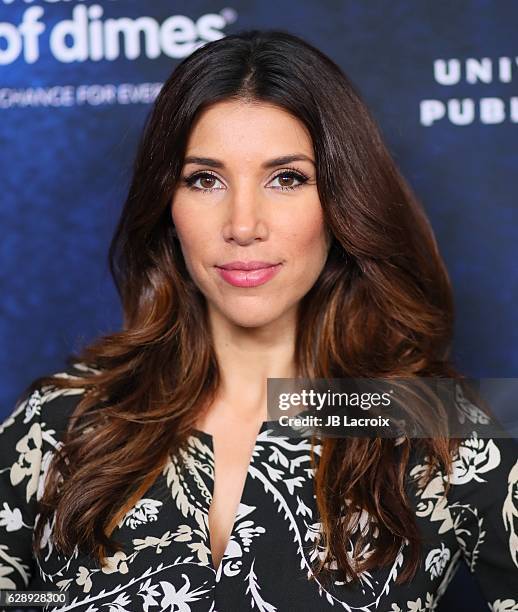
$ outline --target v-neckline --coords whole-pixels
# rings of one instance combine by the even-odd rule
[[[270,428],[272,423],[277,421],[263,421],[257,433],[253,447],[250,456],[239,500],[236,509],[229,537],[224,551],[217,568],[215,566],[213,553],[211,545],[211,538],[209,524],[209,513],[214,493],[216,468],[215,464],[214,441],[212,434],[196,428],[192,430],[196,436],[206,443],[211,452],[213,460],[214,468],[210,494],[210,499],[208,507],[206,520],[207,528],[207,540],[206,545],[209,552],[209,560],[210,566],[216,575],[217,581],[221,575],[222,570],[225,559],[235,535],[237,528],[239,512],[242,504],[249,484],[250,474],[250,469],[254,460],[254,455],[260,434]]]
[[[196,428],[190,430],[199,437],[208,442],[211,449],[213,452],[213,438],[212,434]],[[262,432],[270,428],[273,423],[278,423],[274,420],[272,421],[263,421],[257,433],[256,440]]]

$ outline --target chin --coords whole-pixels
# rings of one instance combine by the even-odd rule
[[[247,328],[262,327],[276,321],[284,312],[278,308],[272,309],[268,309],[267,307],[259,305],[255,307],[248,305],[244,305],[240,308],[222,309],[222,315],[234,325]]]
[[[247,328],[257,328],[262,327],[274,322],[276,319],[276,317],[270,317],[264,314],[255,316],[248,314],[244,314],[241,316],[233,316],[228,318],[234,325]]]

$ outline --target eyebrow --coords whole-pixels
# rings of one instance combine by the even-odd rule
[[[304,154],[298,153],[295,154],[285,155],[265,161],[261,166],[265,169],[281,165],[285,165],[295,161],[308,161],[315,165],[314,160]],[[216,168],[224,168],[225,166],[222,161],[209,157],[187,156],[184,161],[185,164],[192,163],[209,166]]]

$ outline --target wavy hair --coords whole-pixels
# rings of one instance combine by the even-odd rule
[[[178,64],[162,88],[147,119],[137,151],[130,188],[109,250],[110,269],[124,309],[122,330],[104,335],[67,358],[70,363],[85,363],[92,369],[76,377],[42,376],[32,384],[86,388],[69,421],[62,448],[55,452],[48,472],[34,539],[35,554],[39,552],[45,523],[53,519],[53,545],[68,555],[76,547],[101,561],[120,546],[111,535],[118,522],[151,485],[171,455],[184,444],[204,406],[210,405],[221,379],[208,325],[206,303],[187,271],[171,218],[170,204],[182,168],[188,136],[196,117],[210,105],[228,99],[274,103],[300,120],[309,129],[315,153],[318,191],[327,230],[332,233],[332,245],[320,277],[299,303],[295,355],[296,370],[304,377],[381,377],[458,376],[449,360],[453,320],[452,289],[434,235],[423,208],[402,176],[383,141],[379,128],[352,82],[331,59],[303,39],[281,30],[250,30],[207,43]],[[420,561],[420,536],[405,488],[410,454],[414,445],[420,445],[430,459],[430,473],[435,464],[449,470],[455,441],[442,438],[411,440],[407,436],[397,448],[393,439],[333,438],[324,439],[317,466],[312,438],[312,460],[323,550],[313,575],[323,574],[331,560],[352,581],[363,571],[393,563],[404,544],[412,551],[397,581],[410,580]],[[357,529],[359,510],[366,510],[378,529],[374,549],[368,532]],[[369,543],[372,553],[361,561],[357,554]],[[353,531],[357,538],[351,550]]]

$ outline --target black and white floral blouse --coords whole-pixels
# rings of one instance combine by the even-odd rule
[[[361,583],[354,585],[337,579],[328,585],[308,580],[311,561],[323,552],[318,543],[319,523],[312,484],[313,473],[310,467],[310,439],[274,435],[268,422],[263,423],[257,438],[229,543],[217,572],[212,562],[207,518],[214,482],[214,455],[211,435],[195,430],[183,451],[171,459],[151,489],[122,519],[113,536],[125,545],[102,569],[91,559],[80,554],[65,558],[53,549],[50,526],[45,530],[43,554],[38,562],[31,552],[32,531],[45,474],[54,450],[60,446],[67,419],[80,398],[81,390],[61,390],[45,387],[22,399],[0,428],[0,589],[60,590],[69,592],[69,605],[58,609],[86,612],[188,611],[235,612],[247,611],[272,612],[339,610],[353,611],[416,612],[434,609],[461,562],[469,564],[492,611],[518,611],[518,446],[512,438],[482,439],[474,435],[464,441],[455,459],[450,492],[444,497],[444,478],[439,472],[423,490],[414,480],[425,468],[426,458],[415,458],[409,469],[408,490],[425,543],[420,569],[411,583],[394,584],[408,552],[404,544],[391,567],[361,574]],[[358,528],[365,528],[367,516],[361,515]],[[59,374],[73,376],[73,369]]]

